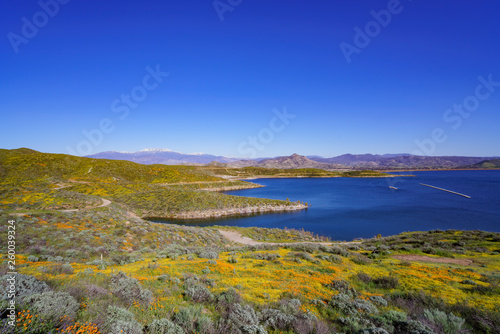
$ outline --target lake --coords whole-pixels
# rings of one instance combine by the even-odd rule
[[[278,199],[307,202],[311,205],[309,209],[297,212],[264,214],[243,217],[194,221],[183,224],[200,226],[221,225],[248,227],[286,228],[302,229],[337,240],[350,240],[361,237],[368,238],[380,234],[384,236],[396,234],[406,231],[420,231],[436,229],[447,229],[480,230],[500,232],[500,170],[479,170],[477,171],[425,171],[400,173],[416,175],[413,177],[379,178],[314,178],[258,179],[250,181],[266,186],[262,188],[225,192],[234,195]],[[420,182],[472,196],[470,199],[439,190],[420,185]],[[399,189],[390,189],[389,185]]]

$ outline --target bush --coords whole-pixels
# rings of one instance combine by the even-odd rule
[[[273,261],[279,258],[281,258],[281,255],[276,253],[253,253],[243,256],[246,258],[250,258],[260,260]]]
[[[292,315],[286,314],[280,310],[274,309],[265,309],[260,313],[260,318],[263,323],[263,327],[270,327],[274,330],[287,331],[291,329],[294,322],[296,318]]]
[[[107,316],[105,324],[106,331],[109,333],[116,333],[139,334],[143,334],[143,326],[135,319],[133,314],[127,310],[119,307],[113,306],[108,306],[107,312]]]
[[[373,328],[363,329],[357,332],[357,334],[389,334],[389,332],[382,328],[375,327]]]
[[[368,283],[372,282],[372,277],[369,275],[363,272],[359,272],[358,274],[357,272],[356,278],[360,281],[366,284],[370,284]]]
[[[99,286],[92,284],[88,284],[90,285],[85,285],[85,290],[88,297],[94,297],[103,296],[109,294],[109,291],[106,289]]]
[[[287,314],[296,315],[299,313],[301,304],[300,300],[293,298],[291,299],[283,299],[279,301],[279,307],[283,312]]]
[[[430,328],[415,320],[409,320],[407,321],[396,321],[394,324],[394,334],[435,334]]]
[[[350,283],[344,280],[334,280],[328,285],[326,286],[328,287],[339,292],[340,293],[348,295],[349,297],[354,298],[358,296],[356,289],[350,286]]]
[[[336,255],[332,255],[328,258],[328,262],[329,260],[330,262],[339,264],[343,262],[342,258],[340,256]]]
[[[131,304],[135,301],[143,304],[147,304],[152,302],[154,298],[152,292],[146,289],[143,289],[138,280],[127,276],[122,272],[117,273],[119,274],[114,275],[111,279],[110,289],[113,294],[120,298],[127,303]]]
[[[90,268],[85,268],[82,273],[85,275],[90,275],[94,274],[94,270]]]
[[[465,320],[460,317],[456,316],[452,313],[446,313],[442,311],[435,309],[425,309],[424,312],[424,316],[430,323],[434,325],[433,327],[446,334],[455,334],[460,333],[465,322]]]
[[[301,244],[296,244],[291,247],[294,251],[305,252],[310,253],[314,253],[314,252],[319,250],[320,246],[321,245],[310,243],[305,243]]]
[[[262,334],[267,333],[263,327],[259,325],[259,320],[254,310],[251,306],[247,305],[243,306],[239,303],[234,305],[234,308],[228,316],[228,322],[235,332],[239,331],[243,333]]]
[[[405,321],[407,320],[407,316],[405,313],[393,310],[389,310],[388,312],[383,315],[383,317],[387,320],[392,323],[398,321]]]
[[[296,253],[292,255],[293,257],[306,260],[307,261],[313,262],[316,260],[308,253],[302,252],[300,253]]]
[[[378,286],[384,289],[393,289],[399,286],[399,282],[397,277],[387,276],[383,276],[385,277],[380,277],[373,280],[374,283]]]
[[[379,305],[382,306],[386,307],[388,304],[387,300],[380,296],[373,295],[369,297],[370,301],[374,302],[374,303]]]
[[[192,333],[196,332],[201,333],[209,333],[213,332],[214,325],[210,318],[202,314],[202,308],[194,306],[195,307],[190,306],[190,307],[181,308],[174,316],[174,321],[177,325],[181,327],[188,333]]]
[[[68,274],[70,275],[74,273],[74,268],[68,263],[64,263],[66,264],[61,265],[60,269],[61,273]]]
[[[340,293],[332,297],[333,298],[330,303],[332,307],[337,309],[341,311],[345,315],[349,317],[361,317],[362,313],[373,314],[378,313],[378,309],[372,304],[368,301],[361,299],[352,299],[350,296],[343,293]]]
[[[160,319],[157,319],[153,320],[151,324],[148,327],[148,332],[151,334],[183,334],[185,333],[183,329],[179,326],[168,319],[164,318]]]
[[[27,259],[27,261],[32,262],[38,262],[39,260],[39,258],[38,257],[33,255],[29,255]]]
[[[45,282],[37,280],[35,277],[21,274],[17,274],[15,277],[16,295],[17,301],[22,301],[23,298],[29,296],[33,294],[38,294],[52,290]],[[8,279],[14,275],[5,275],[0,278],[0,285],[2,288],[0,297],[0,301],[6,300],[11,298],[8,298]]]
[[[197,255],[201,258],[208,259],[219,259],[219,254],[217,252],[213,252],[213,251],[211,252],[202,252]]]
[[[334,246],[328,251],[331,253],[336,255],[340,255],[344,257],[348,257],[350,254],[350,252],[346,249],[342,247]]]
[[[66,292],[60,292],[49,291],[32,295],[24,299],[24,302],[36,311],[39,316],[43,319],[50,322],[58,322],[64,316],[74,319],[79,308],[79,304],[71,295]]]
[[[241,303],[242,299],[240,295],[237,290],[231,288],[219,294],[216,299],[216,307],[222,314],[229,313],[232,311],[234,305],[237,304]]]
[[[195,303],[210,302],[213,300],[213,294],[204,286],[200,284],[189,284],[186,289],[184,293],[188,300],[194,301]]]
[[[357,253],[353,253],[350,257],[351,261],[352,261],[357,264],[362,265],[367,265],[372,263],[373,261],[367,257],[363,255]]]

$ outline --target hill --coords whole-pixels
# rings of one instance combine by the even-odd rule
[[[489,160],[484,160],[469,167],[473,168],[490,169],[496,169],[500,168],[500,159],[493,159]]]
[[[21,212],[28,210],[77,210],[96,205],[103,199],[121,207],[132,214],[142,217],[195,218],[240,214],[245,213],[295,210],[307,208],[302,204],[275,200],[250,198],[226,195],[216,192],[208,192],[201,189],[237,189],[251,188],[260,186],[251,183],[237,180],[229,180],[216,176],[209,171],[191,166],[144,165],[127,161],[86,158],[60,154],[51,154],[22,150],[0,150],[0,168],[1,182],[0,209]]]
[[[408,154],[394,155],[376,155],[368,154],[358,155],[347,154],[327,159],[323,158],[311,158],[312,160],[325,163],[335,163],[350,167],[359,168],[382,169],[448,169],[457,168],[466,165],[470,165],[481,161],[485,159],[484,157],[443,156],[417,156]]]

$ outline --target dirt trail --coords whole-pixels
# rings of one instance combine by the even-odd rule
[[[432,257],[421,255],[406,254],[408,255],[401,254],[403,255],[393,255],[392,257],[399,260],[408,261],[419,261],[426,262],[439,263],[456,264],[461,265],[468,266],[473,264],[473,261],[468,259],[458,259],[439,257]]]
[[[266,242],[262,242],[256,241],[248,237],[243,236],[238,232],[234,231],[218,230],[225,238],[231,241],[242,244],[247,245],[280,245],[280,246],[292,244],[311,243],[328,246],[336,245],[349,244],[360,244],[360,242],[292,242],[282,243]]]
[[[111,201],[107,200],[108,199],[101,198],[102,202],[102,204],[98,206],[84,208],[82,209],[77,209],[61,210],[59,211],[66,212],[75,212],[83,210],[92,209],[96,208],[105,207],[111,204]]]

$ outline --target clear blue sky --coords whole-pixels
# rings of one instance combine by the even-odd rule
[[[1,2],[0,9],[0,111],[1,115],[0,148],[27,147],[46,152],[87,154],[110,150],[135,151],[150,147],[163,147],[186,153],[199,152],[230,156],[272,156],[293,154],[333,156],[345,153],[385,153],[420,152],[431,155],[500,156],[500,83],[500,43],[500,2],[491,0],[465,1],[374,1],[348,0],[286,1],[238,0],[217,2],[218,12],[211,0],[180,1],[146,0],[99,1],[65,0],[55,8],[53,0],[40,0],[46,10],[35,0]],[[276,109],[282,113],[286,105],[287,113],[296,116],[285,120],[275,119]],[[471,112],[452,110],[453,105],[467,103]],[[372,36],[369,42],[358,36],[355,27]],[[381,14],[378,24],[370,11],[382,12],[391,16]],[[158,69],[170,75],[156,74],[157,81],[150,74]],[[485,87],[479,78],[495,82]],[[135,95],[127,103],[122,96]],[[90,141],[82,131],[90,133]]]

